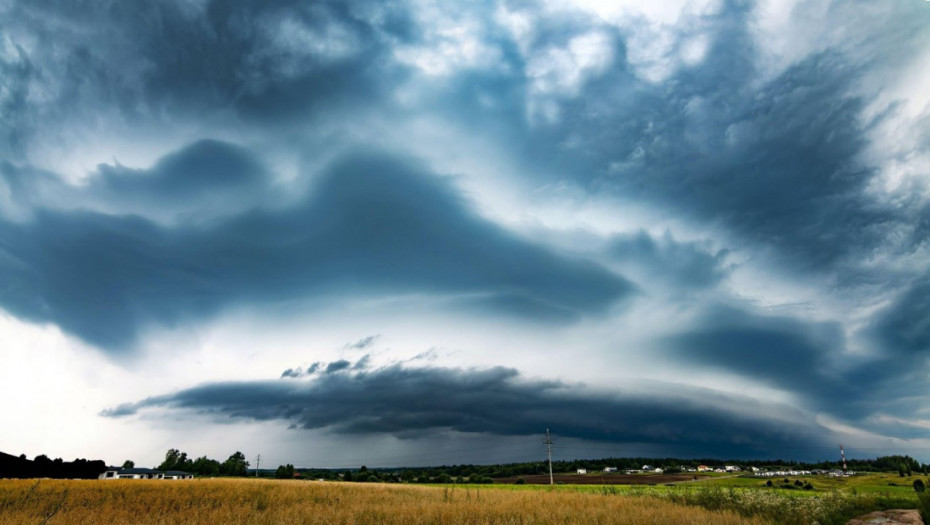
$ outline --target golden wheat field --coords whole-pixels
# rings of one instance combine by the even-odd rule
[[[587,493],[500,490],[493,488],[452,488],[378,484],[234,479],[201,479],[188,481],[134,480],[101,481],[63,480],[0,480],[0,524],[56,523],[202,523],[206,524],[247,523],[291,524],[304,523],[546,523],[703,524],[763,523],[725,512],[715,512],[646,497],[605,496]]]

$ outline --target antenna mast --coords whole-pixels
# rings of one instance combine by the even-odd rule
[[[840,448],[842,464],[843,471],[843,475],[846,476],[847,474],[847,465],[845,455],[844,448],[842,444],[839,445]]]
[[[546,432],[546,439],[545,443],[547,447],[547,454],[549,470],[550,485],[554,485],[552,468],[551,451],[551,447],[553,443],[550,438],[549,430],[547,427]]]

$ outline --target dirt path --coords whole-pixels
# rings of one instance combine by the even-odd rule
[[[883,511],[877,511],[857,517],[847,522],[847,525],[923,525],[923,522],[919,515],[917,510],[911,509],[891,509]]]

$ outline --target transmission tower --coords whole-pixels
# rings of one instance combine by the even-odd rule
[[[547,455],[550,481],[550,485],[554,485],[552,466],[551,453],[551,447],[553,443],[550,438],[549,430],[547,427],[546,432],[546,440],[544,444],[547,446]]]

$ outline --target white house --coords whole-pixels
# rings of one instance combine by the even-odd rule
[[[602,470],[605,472],[616,472],[618,468],[614,467],[606,467]]]
[[[578,474],[587,474],[587,470],[583,468],[578,468],[577,471]]]
[[[193,474],[181,471],[169,471],[165,472],[153,469],[143,468],[128,468],[108,467],[107,470],[99,475],[98,479],[104,480],[125,479],[193,479]]]

